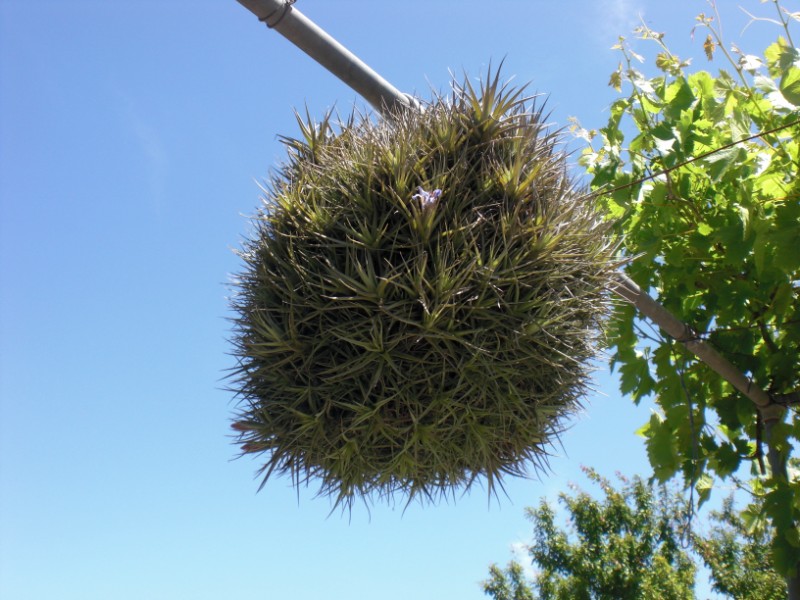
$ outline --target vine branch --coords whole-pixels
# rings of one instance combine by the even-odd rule
[[[707,157],[749,141],[769,135],[800,124],[800,118],[789,123],[764,131],[760,132],[739,140],[724,145],[682,162],[674,166],[620,186],[615,187],[609,190],[599,190],[590,194],[593,197],[610,194],[620,190],[626,189],[642,183],[670,173],[676,170]]]
[[[765,423],[775,422],[783,418],[786,407],[773,400],[769,394],[748,378],[729,361],[718,353],[713,347],[699,339],[694,331],[641,289],[636,283],[623,273],[619,272],[615,276],[615,280],[611,287],[612,291],[633,304],[639,312],[649,318],[671,337],[680,343],[740,392],[753,401]]]

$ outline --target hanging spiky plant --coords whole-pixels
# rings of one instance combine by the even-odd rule
[[[235,349],[239,362],[234,387],[243,401],[234,425],[243,453],[264,454],[263,481],[275,473],[289,473],[296,485],[317,478],[323,492],[348,505],[355,497],[436,497],[485,479],[490,492],[505,474],[519,475],[546,462],[549,448],[586,391],[588,362],[595,354],[597,333],[606,308],[604,290],[614,269],[612,247],[586,195],[571,184],[557,134],[548,130],[534,100],[491,74],[477,89],[466,82],[418,111],[405,111],[380,122],[354,117],[335,129],[328,117],[318,124],[298,118],[302,139],[285,139],[289,160],[273,177],[255,224],[255,234],[240,253],[247,266],[237,283]]]

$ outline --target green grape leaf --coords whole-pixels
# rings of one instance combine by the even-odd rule
[[[791,103],[796,106],[800,106],[800,69],[792,65],[782,76],[780,86],[780,90],[784,97]]]

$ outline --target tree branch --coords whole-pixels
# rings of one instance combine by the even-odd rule
[[[710,345],[699,339],[693,330],[647,294],[629,277],[621,272],[617,274],[611,290],[634,305],[640,313],[649,318],[671,337],[680,343],[740,392],[753,401],[765,423],[773,422],[781,420],[786,408],[772,400],[769,394],[755,384]]]

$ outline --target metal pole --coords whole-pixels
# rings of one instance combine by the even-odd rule
[[[292,6],[294,0],[237,0],[270,28],[273,28],[302,50],[326,69],[336,76],[365,99],[377,110],[385,116],[398,107],[409,107],[417,105],[413,98],[399,91],[323,30]]]

